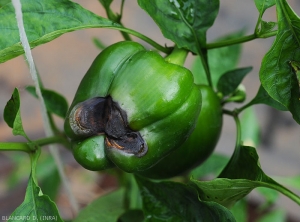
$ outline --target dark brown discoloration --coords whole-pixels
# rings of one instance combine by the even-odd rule
[[[90,134],[93,135],[100,133],[100,134],[105,132],[105,123],[107,120],[105,106],[106,108],[106,99],[101,97],[96,97],[89,100],[82,102],[80,106],[79,105],[74,114],[75,116],[75,120],[79,128],[84,129],[86,129],[90,130]]]
[[[76,124],[76,128],[83,132],[82,135],[89,136],[100,134],[106,134],[106,138],[105,142],[107,147],[110,148],[117,149],[129,154],[133,154],[138,157],[142,157],[147,153],[148,147],[146,143],[142,137],[139,132],[136,132],[130,129],[128,123],[126,114],[117,103],[114,102],[110,96],[105,97],[96,97],[85,101],[81,103],[75,107],[74,115],[74,119]]]
[[[105,142],[107,147],[121,150],[129,154],[133,154],[138,157],[140,157],[144,156],[147,152],[148,148],[146,143],[138,132],[129,132],[119,138],[114,139],[116,138],[106,137],[106,138]]]
[[[115,138],[119,138],[126,134],[129,128],[128,124],[127,123],[127,117],[124,111],[122,111],[120,107],[115,103],[112,101],[111,97],[108,97],[107,100],[107,120],[105,128],[105,133],[111,137]]]

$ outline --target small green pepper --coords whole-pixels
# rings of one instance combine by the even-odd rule
[[[220,99],[210,87],[205,85],[201,85],[200,88],[202,96],[202,107],[197,122],[196,127],[189,138],[179,148],[175,150],[163,159],[160,162],[144,172],[139,172],[140,175],[154,179],[164,179],[176,176],[184,173],[202,163],[208,158],[213,151],[219,139],[222,127],[223,118],[222,117],[222,108]]]
[[[98,55],[82,80],[67,114],[64,127],[67,136],[71,138],[73,145],[73,152],[76,159],[81,165],[91,170],[102,170],[115,165],[127,172],[135,172],[145,170],[155,164],[172,151],[180,146],[188,137],[194,128],[201,106],[201,95],[199,91],[199,87],[194,84],[193,77],[190,71],[182,66],[187,54],[186,50],[175,49],[168,57],[164,58],[156,52],[147,50],[138,43],[125,41],[114,44],[108,47]],[[98,137],[102,137],[104,142],[99,142]]]

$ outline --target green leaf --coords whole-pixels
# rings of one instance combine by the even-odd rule
[[[143,200],[143,208],[146,220],[144,221],[170,221],[174,222],[195,221],[217,221],[219,222],[236,221],[229,210],[214,202],[207,202],[199,201],[194,189],[186,185],[179,183],[168,181],[155,183],[140,177],[136,177],[141,193]]]
[[[255,2],[256,7],[258,10],[261,16],[262,16],[266,9],[267,9],[275,5],[275,0],[254,0]]]
[[[254,105],[257,104],[264,104],[272,107],[278,110],[285,111],[287,111],[287,108],[280,103],[275,100],[271,97],[270,96],[267,92],[262,85],[261,85],[256,95],[247,105],[248,106]]]
[[[270,32],[274,29],[277,24],[276,22],[268,22],[261,20],[260,25],[260,29],[259,29],[257,34],[260,36],[266,34]]]
[[[40,153],[40,148],[35,152],[30,154],[31,160],[31,172],[28,183],[26,191],[25,198],[22,204],[13,212],[9,218],[8,222],[15,222],[20,221],[20,217],[26,218],[22,221],[41,221],[50,220],[54,221],[63,222],[60,216],[57,208],[55,204],[48,196],[43,194],[40,188],[36,183],[35,168],[36,170],[37,161],[39,157]]]
[[[219,0],[210,0],[209,5],[206,0],[171,0],[167,1],[155,0],[138,0],[138,4],[149,14],[159,27],[165,37],[176,43],[179,48],[186,48],[195,53],[199,53],[200,47],[204,47],[206,43],[206,32],[213,24],[219,9]]]
[[[51,199],[47,196],[42,194],[41,190],[35,183],[33,179],[31,173],[27,187],[24,202],[13,212],[9,218],[8,222],[15,222],[20,221],[20,217],[26,218],[27,219],[23,221],[38,221],[50,220],[54,221],[63,222],[63,221],[60,216],[57,208],[54,202],[50,200]]]
[[[4,110],[4,119],[7,124],[10,128],[13,128],[16,118],[21,118],[20,115],[20,99],[19,92],[17,88],[15,88],[11,98],[10,99],[7,103]],[[18,120],[17,122],[19,122]]]
[[[143,222],[144,220],[144,215],[142,210],[136,209],[133,209],[129,210],[124,213],[118,218],[117,222]]]
[[[212,81],[215,88],[219,79],[225,72],[235,69],[240,57],[241,49],[241,44],[234,45],[220,48],[212,49],[208,51],[208,62],[211,73]],[[194,80],[196,84],[203,84],[208,85],[206,75],[201,61],[198,55],[194,61],[192,65],[191,70],[194,76]],[[226,36],[217,40],[218,41],[222,41],[236,38],[242,36],[244,32],[237,32],[239,33],[234,33]]]
[[[23,128],[21,116],[20,111],[20,97],[19,92],[17,88],[15,88],[11,98],[7,103],[4,109],[4,119],[8,126],[12,128],[13,130],[13,135],[19,135],[24,137],[28,140],[30,141],[25,132]]]
[[[191,171],[189,175],[194,178],[202,178],[206,176],[212,175],[215,176],[219,175],[228,162],[229,161],[229,157],[221,154],[213,153],[205,162]]]
[[[228,71],[222,75],[218,81],[217,86],[218,91],[219,91],[225,96],[226,96],[234,92],[242,81],[245,76],[252,70],[252,67],[244,67],[246,68],[241,68],[233,70]]]
[[[22,0],[22,6],[24,25],[25,29],[31,48],[33,48],[37,46],[48,42],[60,36],[65,33],[77,30],[88,28],[119,27],[120,25],[109,20],[101,17],[83,8],[78,4],[68,0],[41,0],[37,1],[29,0]],[[15,16],[15,12],[11,2],[0,8],[0,63],[4,62],[24,53],[23,47],[20,42],[20,38]]]
[[[300,205],[300,197],[295,194],[276,182],[265,174],[260,167],[256,150],[252,147],[242,146],[238,146],[235,151],[228,164],[221,173],[218,178],[210,181],[198,181],[194,179],[191,179],[191,182],[196,185],[199,194],[199,198],[204,201],[213,201],[227,207],[233,206],[236,202],[243,198],[251,192],[254,188],[261,187],[271,188],[280,192],[288,197]]]
[[[259,12],[258,24],[256,28],[255,33],[257,36],[263,38],[263,35],[270,33],[273,30],[277,23],[275,22],[267,22],[263,20],[262,19],[264,12],[269,8],[275,5],[275,0],[255,0],[255,4]]]
[[[264,181],[268,182],[272,180],[271,178],[270,178],[261,170],[259,162],[259,158],[255,148],[248,146],[239,146],[235,149],[234,153],[231,158],[227,165],[224,169],[219,176],[219,178],[240,179],[244,179],[256,181],[256,180],[260,181]]]
[[[11,2],[11,0],[0,0],[0,8],[6,4]]]
[[[80,211],[78,215],[73,222],[83,222],[81,221],[96,222],[102,221],[109,222],[116,222],[120,215],[124,213],[123,205],[124,189],[120,189],[103,196],[91,202],[90,204]]]
[[[46,108],[48,112],[53,113],[63,118],[65,118],[68,108],[68,104],[66,99],[63,96],[56,92],[51,90],[45,89],[42,88],[41,91],[45,102]],[[36,98],[38,98],[36,91],[34,86],[27,86],[26,89],[28,92]]]
[[[296,74],[290,63],[291,61],[300,62],[300,19],[293,11],[285,0],[276,0],[278,23],[278,32],[274,43],[268,53],[264,56],[260,70],[260,79],[263,86],[271,97],[283,105],[293,114],[293,118],[300,124],[300,115],[299,86]]]
[[[235,203],[243,198],[251,192],[255,187],[249,180],[245,180],[237,179],[233,180],[224,178],[217,178],[210,181],[199,181],[191,178],[191,182],[195,184],[198,189],[199,197],[202,201],[211,201],[216,202],[226,207],[232,207]]]

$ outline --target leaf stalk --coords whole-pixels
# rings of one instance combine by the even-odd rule
[[[172,47],[165,47],[156,42],[150,38],[134,30],[123,27],[120,27],[112,26],[110,27],[106,27],[108,28],[125,32],[139,38],[155,48],[160,51],[167,54],[170,54],[172,50]]]
[[[250,41],[251,41],[258,38],[267,38],[272,37],[277,35],[277,30],[274,31],[260,35],[254,34],[256,33],[249,35],[233,39],[217,42],[212,43],[208,43],[205,48],[207,49],[211,49],[224,47],[236,44],[244,43]]]
[[[36,151],[37,147],[34,149],[32,149],[32,144],[34,144],[38,146],[43,146],[56,143],[65,145],[65,144],[69,143],[64,137],[60,136],[52,136],[54,137],[49,137],[40,139],[30,142],[1,142],[0,145],[0,151],[22,151],[27,153],[31,153]]]

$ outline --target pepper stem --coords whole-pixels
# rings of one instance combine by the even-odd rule
[[[175,46],[172,52],[166,57],[165,56],[165,61],[169,62],[170,63],[182,66],[184,65],[185,61],[189,51],[185,49],[181,48],[178,48],[175,44]]]

